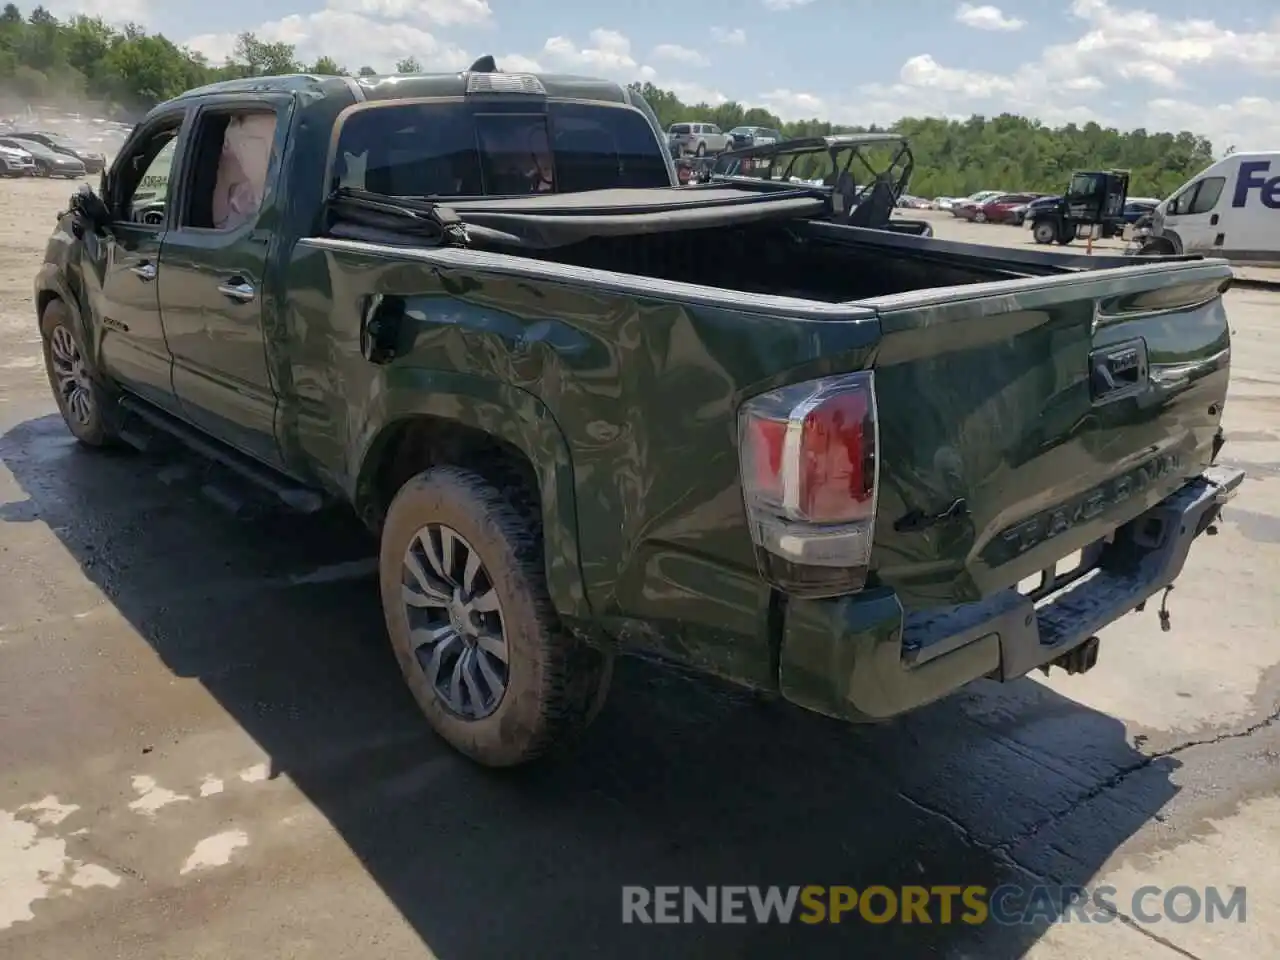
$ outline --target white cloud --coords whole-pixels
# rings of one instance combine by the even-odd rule
[[[714,26],[709,30],[713,41],[721,44],[733,46],[740,46],[746,43],[746,34],[744,28],[729,28],[718,26]]]
[[[312,14],[296,14],[255,26],[252,30],[263,42],[281,42],[293,45],[299,60],[310,62],[324,55],[332,56],[351,71],[366,65],[382,72],[393,72],[396,60],[411,56],[417,59],[427,71],[451,71],[464,69],[474,59],[456,45],[441,40],[429,32],[409,24],[380,21],[359,13],[323,10]],[[237,38],[234,33],[200,35],[187,40],[184,45],[204,54],[214,63],[221,63],[232,53]]]
[[[1145,128],[1152,130],[1190,130],[1208,137],[1219,157],[1230,145],[1240,150],[1273,150],[1280,142],[1280,98],[1272,100],[1257,96],[1245,96],[1223,103],[1197,103],[1168,98],[1153,99],[1145,105]]]
[[[535,59],[518,54],[508,54],[496,58],[498,67],[504,71],[518,73],[541,73],[546,72],[542,64]]]
[[[1157,86],[1169,88],[1176,88],[1182,85],[1175,71],[1165,64],[1149,60],[1131,60],[1123,62],[1118,66],[1117,71],[1122,79],[1131,80],[1144,80]]]
[[[813,2],[813,0],[763,0],[763,5],[768,9],[778,11],[784,11],[799,8],[807,5]]]
[[[1120,9],[1108,0],[1074,0],[1069,11],[1083,29],[1075,40],[1051,45],[1006,71],[959,69],[925,52],[906,60],[895,82],[865,84],[832,100],[831,120],[848,123],[888,123],[906,115],[964,117],[976,112],[990,116],[1005,111],[1037,118],[1048,124],[1096,122],[1122,128],[1189,130],[1208,136],[1219,150],[1234,142],[1241,148],[1274,148],[1280,141],[1280,107],[1273,100],[1248,96],[1220,103],[1198,102],[1192,72],[1229,69],[1231,78],[1255,89],[1271,80],[1252,79],[1280,73],[1280,18],[1270,28],[1228,29],[1209,19],[1165,18],[1141,9]],[[1100,103],[1096,93],[1109,87],[1117,93],[1110,101]],[[1167,92],[1181,91],[1175,100]]]
[[[620,32],[612,29],[598,28],[591,31],[588,36],[591,45],[579,48],[571,39],[561,36],[551,37],[545,42],[542,53],[545,59],[564,66],[627,81],[638,81],[652,80],[657,74],[652,68],[638,63],[632,54],[630,40]]]
[[[829,113],[828,107],[824,100],[812,93],[791,90],[783,88],[761,94],[758,98],[761,104],[782,119],[791,121],[827,117]]]
[[[653,49],[650,55],[651,59],[657,60],[661,59],[693,66],[705,66],[709,64],[709,60],[702,54],[695,50],[675,44],[660,44]]]
[[[328,0],[327,7],[333,10],[358,14],[388,20],[401,20],[443,27],[470,26],[489,23],[492,19],[492,11],[487,0]]]
[[[976,5],[966,2],[960,4],[955,15],[955,21],[971,28],[990,31],[1017,31],[1027,25],[1025,20],[1006,16],[998,7],[991,5]]]
[[[671,91],[685,104],[706,104],[710,106],[717,106],[728,102],[730,98],[721,91],[698,84],[676,80],[665,80],[657,84],[662,88]]]
[[[148,0],[52,0],[44,6],[47,11],[59,19],[66,20],[76,16],[100,17],[110,24],[123,25],[131,22],[145,24],[148,18]]]

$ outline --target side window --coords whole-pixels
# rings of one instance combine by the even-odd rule
[[[720,129],[715,125],[706,125],[705,132],[712,135],[720,135],[721,133]]]
[[[1199,188],[1186,211],[1189,214],[1203,214],[1210,213],[1216,206],[1225,185],[1225,177],[1209,177],[1200,181]]]
[[[178,116],[157,125],[154,129],[146,131],[114,165],[112,173],[113,181],[110,200],[115,219],[160,227],[164,222],[172,188],[169,175],[177,148],[182,119]]]
[[[274,151],[277,117],[275,112],[267,108],[244,109],[209,110],[202,113],[196,125],[188,164],[190,189],[179,222],[181,227],[219,231],[233,231],[255,218],[263,202]]]
[[[1170,215],[1182,215],[1188,213],[1200,185],[1200,181],[1196,181],[1174,197],[1168,203],[1167,210]]]

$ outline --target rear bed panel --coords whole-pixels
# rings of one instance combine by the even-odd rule
[[[880,422],[881,481],[873,570],[880,583],[896,589],[907,608],[972,601],[1013,585],[1086,546],[1163,499],[1209,465],[1227,388],[1230,337],[1220,292],[1231,275],[1226,263],[1203,262],[1152,268],[1148,266],[917,293],[880,300],[883,340],[875,363]],[[959,501],[965,501],[949,520],[928,523]],[[1106,362],[1111,377],[1095,369]]]

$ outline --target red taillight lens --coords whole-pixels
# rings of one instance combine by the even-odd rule
[[[869,572],[876,508],[878,426],[873,372],[860,371],[778,389],[746,401],[740,412],[739,430],[742,485],[750,528],[762,574],[770,582],[785,591],[810,596],[830,596],[862,590]]]
[[[748,435],[747,454],[750,462],[751,482],[762,498],[781,505],[783,497],[782,462],[788,425],[786,421],[779,421],[762,417],[749,420],[747,425]]]
[[[867,518],[874,493],[874,426],[872,420],[869,391],[855,390],[837,394],[819,402],[804,418],[799,451],[800,458],[798,502],[799,513],[811,522],[828,523],[845,522]]]

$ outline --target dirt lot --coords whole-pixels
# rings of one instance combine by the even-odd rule
[[[1228,294],[1236,345],[1225,457],[1251,474],[1217,536],[1200,541],[1170,601],[1173,632],[1161,633],[1154,610],[1122,620],[1105,633],[1099,669],[1087,675],[979,685],[902,721],[874,728],[851,728],[635,661],[626,661],[595,733],[575,761],[511,777],[484,773],[444,750],[420,722],[384,642],[368,541],[346,517],[232,516],[200,492],[210,475],[201,465],[78,450],[52,410],[32,314],[30,282],[68,184],[0,181],[0,783],[0,958],[7,960],[305,958],[695,957],[1211,958],[1280,956],[1280,732],[1276,731],[1280,608],[1280,343],[1273,331],[1280,295],[1248,290]],[[1110,884],[1121,918],[1108,923],[871,925],[849,917],[840,926],[622,926],[622,884],[982,884]],[[1145,921],[1128,909],[1135,893],[1144,886],[1248,887],[1246,921]],[[1008,227],[949,227],[940,217],[942,235],[980,232],[985,243],[1026,238]]]

